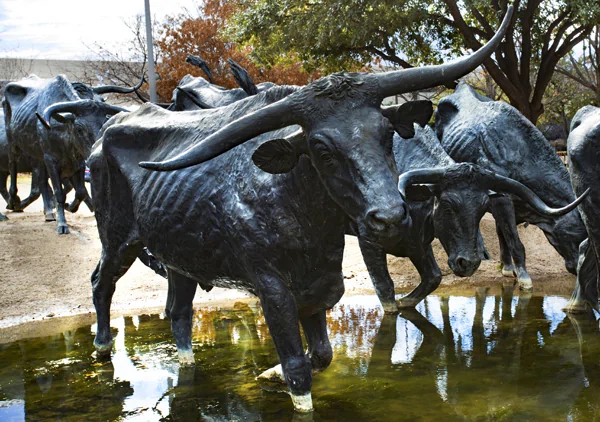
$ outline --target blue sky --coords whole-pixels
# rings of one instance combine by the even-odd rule
[[[0,0],[0,57],[22,57],[42,59],[83,59],[90,56],[90,51],[85,45],[92,45],[96,43],[110,47],[131,38],[131,34],[123,21],[144,13],[144,0]],[[198,0],[150,0],[151,12],[159,22],[164,16],[178,14],[185,8],[195,12]]]

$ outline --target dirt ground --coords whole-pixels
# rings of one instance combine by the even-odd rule
[[[92,314],[94,310],[91,295],[90,276],[98,261],[101,247],[93,214],[83,204],[77,214],[66,213],[71,231],[69,235],[56,235],[56,222],[44,222],[41,198],[21,213],[5,212],[10,221],[0,222],[0,322],[0,328],[10,327],[21,323],[77,314]],[[535,292],[570,295],[576,279],[564,269],[564,262],[537,227],[518,228],[527,252],[528,269],[534,283]],[[116,315],[138,310],[163,307],[167,296],[167,282],[137,260],[130,270],[117,284],[112,309]],[[440,292],[464,291],[470,287],[495,286],[509,280],[502,277],[498,269],[498,246],[493,218],[488,213],[482,221],[481,230],[487,247],[494,259],[483,262],[473,277],[461,278],[454,276],[447,266],[447,258],[438,240],[434,244],[435,254],[444,276]],[[343,266],[347,294],[375,293],[355,238],[348,237]],[[418,274],[408,259],[388,257],[389,268],[398,293],[409,291],[419,282]],[[211,305],[250,297],[241,291],[214,288],[209,294],[198,288],[194,303]],[[29,192],[29,179],[23,177],[19,184],[19,195],[23,200]],[[5,202],[0,199],[0,211],[5,209]]]

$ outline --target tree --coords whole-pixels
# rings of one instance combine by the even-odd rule
[[[577,60],[570,52],[568,61],[565,59],[557,66],[556,70],[591,91],[594,98],[593,100],[596,106],[600,106],[600,24],[595,26],[594,30],[582,43],[582,55]]]
[[[553,77],[545,94],[543,100],[544,107],[546,111],[543,116],[542,115],[537,124],[543,129],[554,124],[561,125],[563,134],[562,136],[565,140],[569,131],[572,118],[580,108],[591,103],[594,98],[593,93],[578,82],[559,72],[556,72]]]
[[[254,47],[252,55],[259,63],[273,63],[290,52],[308,62],[327,66],[328,70],[338,70],[350,64],[366,64],[376,56],[404,67],[425,63],[438,63],[446,58],[460,54],[466,49],[476,50],[492,37],[508,7],[507,0],[381,0],[239,0],[241,5],[228,31],[234,41],[251,43]],[[583,0],[514,0],[516,12],[506,36],[493,59],[489,58],[484,63],[486,70],[513,105],[534,123],[543,112],[543,96],[560,59],[568,54],[572,48],[589,35],[600,16],[600,4]]]
[[[257,66],[248,58],[252,48],[227,41],[220,32],[225,26],[229,18],[237,8],[233,0],[207,0],[200,8],[198,17],[194,17],[189,14],[182,14],[171,19],[163,25],[157,44],[162,53],[162,60],[157,67],[160,78],[157,87],[159,94],[164,98],[170,98],[172,92],[185,74],[199,75],[199,69],[184,61],[189,54],[199,55],[208,65],[213,75],[214,83],[229,88],[238,87],[229,70],[227,59],[231,58],[247,70],[255,83],[269,81],[278,84],[296,84],[303,85],[319,77],[317,72],[310,73],[303,70],[302,64],[295,55],[289,54],[275,65]]]
[[[78,76],[80,81],[91,85],[106,84],[112,84],[124,86],[135,86],[144,74],[147,61],[145,19],[143,15],[139,14],[124,22],[132,36],[126,43],[112,46],[101,45],[97,43],[87,46],[91,53],[91,57],[86,61],[83,75]],[[150,87],[145,82],[139,91],[145,98],[149,97],[148,91]],[[160,60],[161,52],[155,41],[154,46],[155,59]],[[141,102],[133,93],[126,98]],[[123,99],[122,93],[114,96],[114,100],[118,101]],[[154,24],[154,40],[159,35]]]

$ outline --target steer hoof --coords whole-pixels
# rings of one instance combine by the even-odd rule
[[[112,348],[112,342],[111,342],[107,344],[100,344],[95,341],[94,340],[94,345],[96,349],[96,353],[98,357],[105,357],[110,356]]]
[[[418,303],[422,300],[409,297],[405,297],[400,299],[397,301],[397,307],[401,309],[414,309],[418,304]]]
[[[0,213],[0,221],[7,221],[8,219],[9,218],[4,215],[5,214]]]
[[[257,380],[275,382],[282,383],[286,383],[283,373],[281,364],[279,364],[274,367],[269,369],[258,375]]]
[[[398,314],[399,312],[398,306],[397,306],[395,302],[389,303],[384,303],[382,302],[381,304],[383,308],[385,314]]]
[[[69,234],[70,232],[68,227],[65,223],[65,225],[58,225],[57,229],[57,233],[60,234]]]
[[[518,279],[518,283],[520,290],[525,291],[531,291],[533,290],[533,286],[532,281],[530,277],[523,277],[525,278],[520,278]]]
[[[183,367],[190,367],[195,366],[195,359],[194,354],[192,350],[180,350],[182,351],[178,351],[179,364]]]
[[[311,394],[310,392],[305,395],[298,395],[290,394],[292,399],[295,411],[304,413],[313,411],[313,407]]]
[[[54,213],[52,212],[45,214],[45,221],[48,222],[56,221],[56,217]]]
[[[513,278],[511,277],[516,277],[516,273],[514,268],[511,264],[510,266],[502,266],[501,271],[503,276]]]

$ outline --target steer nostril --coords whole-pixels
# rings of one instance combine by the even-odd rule
[[[369,225],[373,228],[378,230],[382,230],[386,228],[387,224],[387,221],[383,215],[378,211],[372,211],[367,214],[367,218]]]
[[[462,270],[464,270],[465,269],[467,265],[467,260],[462,257],[458,257],[456,260],[456,265],[457,269]]]

